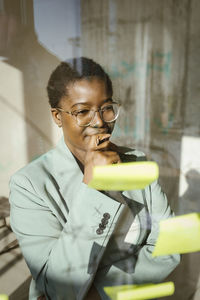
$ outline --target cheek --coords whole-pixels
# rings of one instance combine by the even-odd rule
[[[113,130],[115,125],[115,121],[114,123],[108,123],[107,125],[109,129],[109,133],[112,133]]]
[[[84,128],[82,128],[73,123],[67,123],[63,124],[63,132],[72,140],[76,140],[80,139],[79,140],[83,139],[84,133]]]

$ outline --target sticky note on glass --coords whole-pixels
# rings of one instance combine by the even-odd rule
[[[135,285],[125,285],[119,286],[105,287],[104,290],[109,297],[113,300],[140,300],[151,299],[157,297],[161,297],[168,296],[173,294],[175,289],[174,287],[174,283],[172,282],[165,282],[167,283],[155,284]]]
[[[154,256],[166,255],[180,253],[185,253],[199,251],[200,249],[200,213],[192,213],[185,215],[179,216],[164,220],[161,221],[159,229],[160,229],[158,238],[156,243],[155,248],[152,254]]]
[[[0,294],[0,300],[8,300],[9,299],[7,295],[5,294]]]
[[[143,162],[136,162],[122,163],[109,165],[99,166],[95,166],[93,170],[93,177],[88,186],[94,188],[98,190],[113,190],[117,191],[139,189],[144,189],[148,185],[158,178],[159,172],[158,165],[154,162],[147,161]]]

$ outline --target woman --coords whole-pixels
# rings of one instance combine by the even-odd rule
[[[159,220],[173,216],[166,198],[156,181],[144,190],[118,192],[100,191],[89,188],[88,184],[92,176],[92,170],[95,165],[103,165],[127,161],[136,161],[144,159],[144,155],[136,150],[129,150],[118,147],[109,141],[121,106],[112,99],[113,92],[111,80],[99,64],[87,58],[77,58],[68,63],[63,62],[54,70],[49,80],[47,89],[53,118],[55,122],[63,131],[63,138],[55,149],[48,152],[16,173],[12,178],[10,183],[11,223],[33,278],[30,290],[30,300],[43,296],[47,299],[109,299],[104,292],[103,288],[110,285],[129,284],[136,284],[161,281],[175,268],[179,261],[179,255],[152,258],[151,254],[157,238]]]

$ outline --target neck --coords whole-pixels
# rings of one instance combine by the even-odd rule
[[[65,139],[65,143],[75,158],[79,166],[83,173],[84,168],[84,164],[86,151],[84,150],[72,147]]]

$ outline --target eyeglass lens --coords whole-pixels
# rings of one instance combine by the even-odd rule
[[[111,122],[115,120],[118,116],[119,111],[119,107],[118,104],[113,103],[113,104],[106,105],[105,107],[101,108],[100,113],[102,119],[106,122]],[[96,112],[92,110],[82,109],[84,110],[79,111],[76,116],[77,120],[77,123],[81,126],[85,126],[91,123],[94,117]]]

